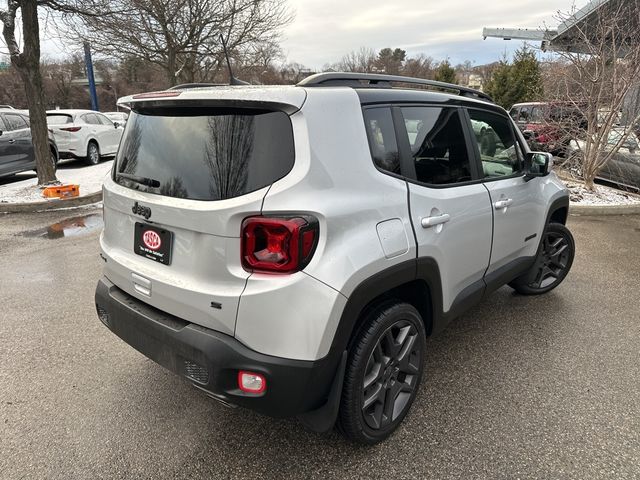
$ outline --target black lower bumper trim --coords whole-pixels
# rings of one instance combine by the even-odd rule
[[[201,389],[223,402],[248,408],[273,417],[286,417],[298,415],[315,410],[326,404],[341,358],[340,354],[333,354],[316,361],[290,360],[258,353],[246,347],[232,337],[188,322],[154,308],[125,293],[104,277],[98,283],[95,296],[98,315],[103,323],[120,338],[151,359],[168,369],[186,378]],[[264,374],[267,384],[267,391],[259,395],[242,392],[237,386],[238,370],[246,370]]]

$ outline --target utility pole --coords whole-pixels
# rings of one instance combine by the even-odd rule
[[[89,89],[91,100],[92,110],[99,111],[97,95],[94,74],[93,66],[90,48],[90,44],[88,42],[84,42],[85,64],[86,65],[87,77],[89,85]]]

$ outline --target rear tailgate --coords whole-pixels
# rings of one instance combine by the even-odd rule
[[[240,226],[244,216],[259,213],[267,187],[244,197],[241,204],[234,200],[215,202],[202,202],[190,200],[179,200],[130,190],[108,179],[104,187],[104,217],[105,227],[100,244],[106,259],[104,273],[114,284],[131,295],[159,309],[194,323],[233,335],[238,301],[249,275],[240,265]],[[166,265],[134,253],[136,222],[169,231],[172,238],[171,264]],[[139,207],[149,208],[152,214],[147,221],[143,216],[133,214],[132,209],[137,201]]]
[[[266,102],[238,107],[238,101],[227,103],[217,98],[215,105],[208,106],[205,100],[185,107],[185,103],[155,102],[132,103],[133,110],[128,120],[114,167],[113,176],[104,184],[104,211],[105,229],[100,241],[106,259],[105,276],[122,290],[154,307],[199,325],[233,335],[239,299],[250,274],[242,268],[240,256],[240,232],[243,219],[260,213],[263,200],[271,184],[286,175],[293,168],[294,158],[293,132],[288,114],[281,110],[283,105]],[[163,256],[162,261],[156,261],[155,247]],[[150,230],[157,233],[150,233],[146,244],[143,235]],[[168,255],[164,256],[168,242]]]

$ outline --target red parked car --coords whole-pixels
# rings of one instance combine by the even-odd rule
[[[580,137],[582,132],[587,128],[586,116],[573,104],[561,102],[530,102],[516,104],[511,107],[510,114],[518,126],[522,130],[533,148],[549,152],[559,156],[564,156],[570,141]]]

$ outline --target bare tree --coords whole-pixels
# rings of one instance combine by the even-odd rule
[[[0,9],[0,19],[3,29],[3,37],[10,56],[12,65],[18,73],[24,86],[29,111],[31,131],[36,159],[37,173],[39,186],[57,182],[53,164],[50,160],[43,81],[40,65],[40,28],[38,14],[38,10],[42,8],[68,14],[83,12],[89,15],[97,15],[101,12],[109,11],[109,0],[7,0],[6,7]],[[21,50],[18,40],[21,31],[23,46]],[[21,25],[15,25],[20,11]]]
[[[634,124],[640,120],[637,110],[632,118],[627,118],[627,126],[620,127],[621,134],[614,136],[615,142],[611,142],[611,131],[619,121],[626,100],[640,83],[640,0],[629,0],[605,3],[586,21],[573,23],[570,43],[557,51],[563,63],[551,71],[556,75],[546,82],[552,84],[557,98],[582,111],[585,117],[586,129],[583,142],[584,146],[576,157],[580,164],[580,171],[588,189],[594,190],[594,180],[598,173],[626,142]],[[566,21],[571,19],[571,14],[561,15],[560,20]]]
[[[372,73],[376,71],[377,54],[373,49],[365,47],[361,47],[358,51],[352,51],[341,58],[343,59],[330,67],[334,70],[348,72]]]
[[[170,2],[165,0],[113,0],[110,7],[117,12],[104,18],[88,15],[67,18],[67,23],[79,40],[90,40],[93,50],[117,58],[136,58],[159,66],[164,71],[169,85],[184,82],[212,80],[222,65],[222,46],[218,40],[222,33],[233,56],[241,57],[267,44],[277,43],[282,28],[293,19],[286,5],[286,0],[175,0]]]
[[[409,58],[406,60],[402,69],[402,74],[406,76],[428,79],[433,79],[434,73],[434,62],[433,58],[420,53],[418,56]]]
[[[36,158],[38,184],[43,185],[57,181],[53,165],[50,161],[45,105],[42,76],[40,70],[40,47],[38,9],[40,2],[36,0],[8,0],[7,8],[0,11],[0,19],[3,25],[3,36],[9,52],[12,64],[19,74],[24,85],[30,117],[31,131]],[[18,42],[16,32],[16,19],[19,9],[21,13],[22,33],[24,47],[21,52]]]

